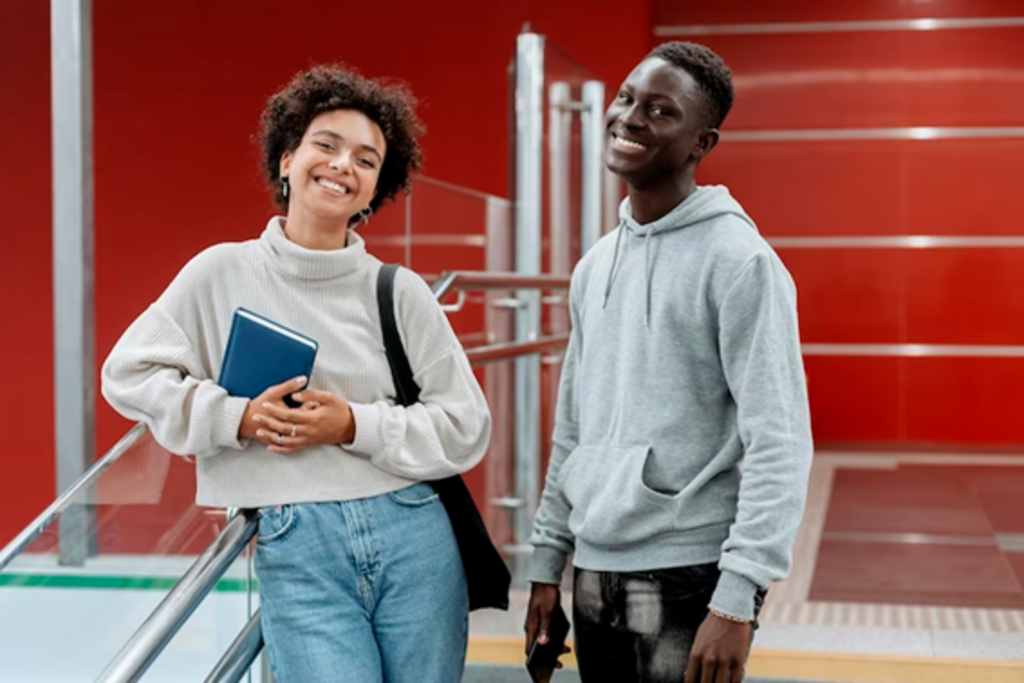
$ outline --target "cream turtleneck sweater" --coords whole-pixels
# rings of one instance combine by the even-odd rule
[[[351,232],[349,247],[334,251],[307,250],[287,240],[279,218],[272,219],[258,240],[217,245],[199,254],[184,267],[163,294],[125,331],[102,367],[102,393],[122,416],[146,423],[162,446],[179,455],[196,455],[198,505],[254,507],[292,503],[350,500],[378,495],[420,481],[441,478],[470,469],[483,458],[490,437],[490,416],[487,404],[456,336],[425,282],[411,271],[400,269],[395,282],[395,311],[401,336],[421,392],[420,403],[406,408],[394,405],[395,392],[384,349],[376,301],[376,279],[381,262],[367,253],[362,238]],[[230,396],[216,383],[234,311],[241,306],[318,340],[320,348],[308,388],[332,392],[350,402],[357,430],[353,444],[313,447],[291,455],[274,454],[258,441],[238,442],[238,430],[248,399]]]

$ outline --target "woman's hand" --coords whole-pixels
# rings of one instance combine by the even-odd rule
[[[345,400],[329,392],[311,390],[295,392],[305,384],[305,378],[301,378],[272,388],[250,403],[249,410],[253,411],[252,422],[259,426],[255,432],[254,437],[268,446],[268,450],[282,454],[295,453],[311,446],[322,444],[332,445],[352,442],[355,435],[355,426],[350,406]],[[290,391],[294,392],[292,398],[302,403],[300,408],[289,408],[282,400]]]
[[[257,434],[262,426],[255,416],[265,411],[260,407],[265,403],[273,403],[284,407],[284,397],[291,393],[299,391],[307,382],[306,377],[299,377],[267,389],[259,396],[249,401],[240,426],[238,435],[239,440],[252,439],[262,440]]]

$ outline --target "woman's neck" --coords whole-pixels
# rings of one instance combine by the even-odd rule
[[[347,221],[342,222],[337,219],[326,220],[313,216],[296,215],[296,212],[290,212],[281,225],[289,241],[306,249],[325,251],[342,249],[348,245],[348,232]]]

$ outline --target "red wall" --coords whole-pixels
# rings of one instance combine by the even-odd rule
[[[860,129],[921,126],[980,127],[1024,125],[1024,27],[963,30],[846,32],[709,36],[699,39],[722,55],[735,73],[737,101],[724,130]],[[701,181],[727,183],[767,236],[1024,235],[1024,214],[1019,197],[1024,181],[1024,139],[852,141],[723,142],[701,168]],[[1024,345],[1024,249],[802,249],[778,249],[798,283],[803,338],[805,343]],[[1024,358],[924,358],[811,356],[806,359],[814,430],[819,446],[995,449],[1024,447]],[[876,20],[928,17],[1020,16],[1024,7],[1015,0],[852,0],[654,1],[653,20],[657,26],[781,22]]]
[[[502,196],[508,196],[508,95],[506,70],[514,54],[515,37],[526,21],[610,84],[616,84],[649,46],[649,13],[645,2],[629,8],[611,0],[579,0],[484,3],[462,0],[426,3],[409,0],[328,6],[312,0],[143,3],[120,0],[97,0],[94,4],[96,211],[96,345],[99,363],[125,326],[154,298],[189,257],[214,242],[247,238],[260,233],[270,210],[258,168],[258,154],[251,140],[265,98],[297,71],[313,63],[343,60],[374,76],[385,75],[406,79],[422,100],[421,113],[427,125],[426,173],[433,177]],[[7,218],[0,234],[0,269],[8,286],[0,301],[0,354],[6,361],[0,411],[5,416],[0,463],[0,544],[4,543],[54,498],[50,236],[49,34],[48,3],[37,0],[6,0],[0,7],[0,143],[6,163],[0,165],[0,194]],[[103,453],[128,425],[98,400],[98,449]],[[446,264],[422,263],[416,269],[434,273]]]

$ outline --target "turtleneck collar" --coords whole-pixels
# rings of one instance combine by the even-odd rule
[[[275,216],[270,221],[259,239],[259,246],[269,265],[280,273],[297,279],[310,281],[325,280],[341,277],[357,271],[364,262],[367,254],[364,240],[354,231],[348,230],[348,244],[345,248],[336,250],[311,250],[295,244],[288,239],[283,229],[283,217]]]

